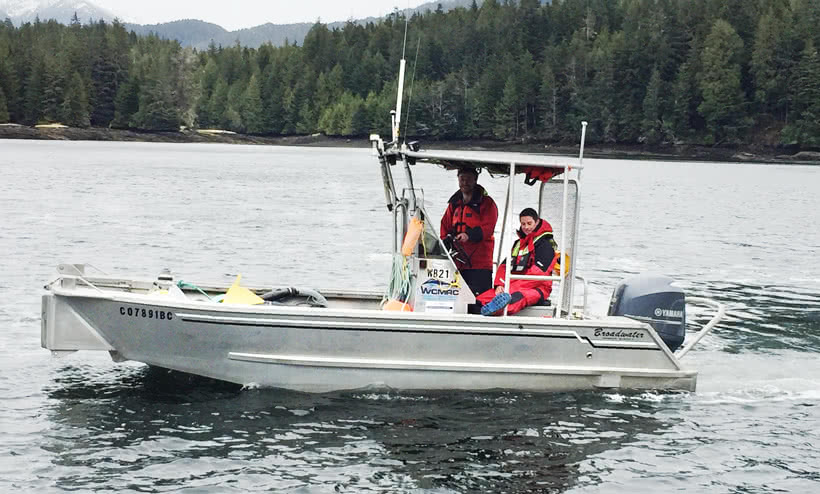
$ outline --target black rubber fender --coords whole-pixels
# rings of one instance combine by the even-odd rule
[[[267,302],[277,303],[281,303],[288,299],[299,298],[304,298],[306,303],[311,306],[318,307],[328,307],[327,299],[317,291],[313,289],[307,288],[286,287],[272,290],[261,295],[261,298]]]

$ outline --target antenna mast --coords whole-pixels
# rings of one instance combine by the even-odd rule
[[[405,30],[403,43],[402,56],[400,63],[400,67],[398,83],[398,90],[396,106],[396,111],[392,123],[392,140],[398,144],[400,123],[401,121],[401,115],[403,95],[404,78],[406,61],[405,58],[406,40],[408,27],[408,20],[405,13]]]

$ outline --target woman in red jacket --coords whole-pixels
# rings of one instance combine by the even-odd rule
[[[549,276],[552,272],[556,258],[555,253],[556,245],[553,237],[551,225],[547,221],[540,218],[534,209],[526,208],[520,214],[521,229],[517,231],[519,238],[513,245],[511,253],[511,273],[516,274]],[[482,304],[481,313],[485,315],[501,315],[504,307],[508,306],[507,313],[513,314],[530,305],[534,305],[548,298],[552,289],[552,281],[511,280],[509,293],[505,293],[506,259],[498,267],[493,288],[480,294],[476,300]]]
[[[497,205],[483,187],[477,184],[478,171],[474,168],[461,168],[458,172],[459,190],[449,199],[447,208],[441,221],[440,235],[442,239],[451,239],[463,250],[463,258],[458,256],[454,259],[458,270],[467,284],[476,295],[492,287],[492,259],[494,247],[494,232],[498,215]]]

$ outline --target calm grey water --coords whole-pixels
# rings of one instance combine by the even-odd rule
[[[367,288],[384,286],[389,272],[390,225],[375,161],[366,150],[174,144],[0,141],[0,491],[246,492],[603,492],[814,493],[820,491],[820,232],[820,167],[586,160],[579,271],[592,281],[590,302],[593,312],[604,313],[612,288],[628,274],[651,271],[675,276],[690,295],[710,297],[729,304],[731,316],[684,359],[701,371],[697,393],[403,393],[384,389],[313,396],[270,389],[245,389],[154,370],[138,364],[113,364],[106,354],[80,352],[57,360],[40,347],[40,295],[60,262],[88,262],[111,274],[153,276],[167,266],[181,279],[227,281],[241,272],[245,284]],[[429,210],[440,212],[456,185],[453,173],[417,167]],[[482,175],[480,180],[501,203],[504,183]]]

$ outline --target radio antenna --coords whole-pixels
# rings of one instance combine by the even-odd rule
[[[409,117],[410,113],[414,82],[418,58],[421,37],[420,36],[417,42],[417,47],[414,64],[413,70],[411,78],[411,83],[408,98],[407,112],[407,116],[405,122],[404,134],[407,135],[408,128],[409,124]]]
[[[398,84],[397,98],[395,114],[392,120],[392,138],[393,142],[398,143],[401,118],[402,103],[403,97],[404,78],[406,62],[405,58],[406,42],[407,31],[409,23],[405,13],[405,29],[402,53],[402,58],[400,61],[400,66]]]
[[[407,38],[409,19],[407,16],[407,11],[405,11],[405,29],[403,42],[403,46],[402,59],[406,58],[405,57],[405,54]]]

